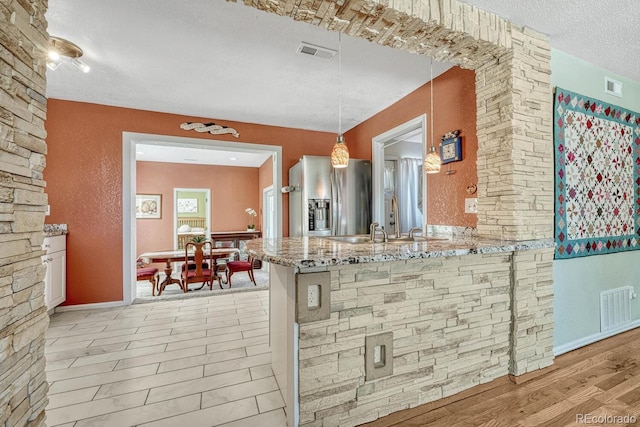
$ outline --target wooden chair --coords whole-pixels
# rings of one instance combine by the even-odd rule
[[[155,296],[155,292],[158,286],[159,281],[159,277],[158,268],[152,267],[145,267],[141,259],[138,259],[136,263],[137,263],[136,276],[137,274],[137,281],[145,280],[149,280],[152,285],[152,296]]]
[[[212,245],[210,241],[200,242],[201,243],[187,242],[185,245],[185,263],[182,267],[181,276],[181,284],[183,292],[187,292],[189,283],[202,283],[201,289],[207,284],[213,289],[213,281],[216,277],[213,267],[215,265],[212,253],[211,254]],[[191,257],[190,251],[193,255],[193,260],[188,259]],[[221,290],[223,288],[220,283]]]
[[[226,275],[227,263],[235,260],[237,256],[236,254],[232,254],[231,256],[223,258],[217,258],[217,272],[219,276],[222,283],[227,283],[227,280],[221,277],[223,273]],[[234,241],[220,241],[215,244],[216,248],[236,248]]]
[[[250,279],[253,282],[254,286],[257,286],[254,275],[253,271],[254,265],[254,261],[253,257],[249,257],[247,261],[230,261],[226,263],[227,269],[226,267],[227,280],[230,289],[232,285],[231,278],[234,273],[242,271],[247,271]]]

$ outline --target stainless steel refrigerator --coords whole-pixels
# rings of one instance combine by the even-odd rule
[[[371,201],[372,197],[371,164],[370,160],[351,159],[347,168],[333,169],[329,157],[317,156],[303,156],[298,163],[289,169],[289,186],[282,189],[289,194],[289,233],[290,237],[303,236],[320,236],[362,234],[368,233],[371,220]]]

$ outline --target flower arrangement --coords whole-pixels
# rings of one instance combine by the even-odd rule
[[[249,208],[245,209],[245,211],[250,217],[250,223],[247,228],[247,230],[254,230],[255,228],[254,221],[254,217],[258,216],[257,215],[257,212],[253,209],[252,208]]]

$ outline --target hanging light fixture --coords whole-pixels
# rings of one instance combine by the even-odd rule
[[[338,61],[339,72],[338,81],[338,133],[337,138],[332,150],[331,157],[331,163],[334,168],[347,168],[349,161],[349,151],[342,134],[341,123],[341,109],[342,105],[341,98],[341,32],[339,32]]]
[[[430,127],[431,141],[431,145],[427,154],[424,160],[424,169],[425,173],[430,174],[439,173],[440,171],[442,162],[439,154],[436,150],[434,143],[434,120],[433,95],[434,91],[433,72],[433,59],[431,59],[431,67],[430,95],[430,120],[431,122]]]
[[[47,53],[47,60],[46,64],[49,69],[53,71],[57,69],[62,63],[64,59],[69,59],[74,66],[85,73],[90,72],[90,66],[79,59],[83,54],[83,50],[75,44],[65,39],[52,36],[49,39],[49,49]]]

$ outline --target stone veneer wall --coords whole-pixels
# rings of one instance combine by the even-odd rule
[[[44,218],[47,198],[44,192],[45,183],[42,179],[46,152],[44,122],[46,114],[45,83],[45,55],[48,37],[44,15],[47,5],[47,0],[0,0],[0,411],[0,426],[44,425],[48,386],[45,379],[44,334],[49,322],[43,295],[44,290],[43,281],[45,268],[41,262]]]
[[[519,27],[497,16],[456,0],[349,0],[335,1],[265,0],[244,0],[245,4],[274,13],[410,52],[429,55],[437,60],[447,61],[476,71],[478,155],[478,229],[480,234],[519,240],[553,237],[553,217],[552,89],[550,79],[550,48],[548,38],[531,30]],[[367,145],[371,141],[358,141]]]
[[[300,424],[304,426],[353,426],[379,418],[393,412],[443,398],[511,373],[517,375],[552,364],[552,249],[456,257],[423,259],[387,263],[331,267],[331,319],[301,324],[299,332],[299,378]],[[379,379],[365,380],[365,336],[393,331],[393,375]]]

